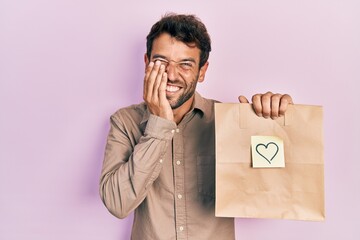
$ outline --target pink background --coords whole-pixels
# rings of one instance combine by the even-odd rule
[[[301,240],[306,239],[360,239],[360,186],[359,129],[360,33],[360,2],[356,0],[313,0],[291,1],[286,0],[196,1],[137,1],[51,0],[0,0],[0,239],[34,239],[39,240],[88,239],[129,239],[132,216],[124,220],[118,220],[107,212],[98,195],[98,183],[105,141],[109,125],[109,117],[117,108],[142,101],[143,60],[145,37],[151,26],[164,12],[195,13],[205,22],[212,37],[213,51],[210,56],[210,65],[205,82],[199,85],[198,90],[202,95],[226,102],[236,102],[239,94],[250,95],[268,90],[291,94],[296,103],[323,105],[325,112],[325,171],[327,219],[324,223],[280,220],[236,219],[237,239]]]

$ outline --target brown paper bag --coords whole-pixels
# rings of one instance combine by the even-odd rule
[[[323,145],[322,107],[305,105],[290,105],[284,117],[273,120],[256,116],[250,104],[237,104],[215,103],[216,152],[216,216],[226,217],[270,218],[321,221],[325,218],[324,200],[324,180]],[[285,168],[252,168],[251,136],[260,136],[277,136],[283,140],[284,148]]]

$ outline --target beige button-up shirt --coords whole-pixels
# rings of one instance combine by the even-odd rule
[[[105,205],[112,214],[123,219],[135,210],[132,234],[132,239],[139,240],[153,239],[157,240],[184,239],[205,240],[218,239],[234,239],[234,218],[221,218],[215,217],[215,140],[214,117],[214,100],[204,99],[196,92],[192,110],[184,116],[181,122],[177,125],[173,122],[150,114],[145,104],[134,105],[121,109],[111,116],[111,128],[108,136],[100,184],[100,195]]]

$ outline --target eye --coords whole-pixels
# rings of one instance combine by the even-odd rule
[[[186,62],[181,62],[180,65],[183,69],[191,69],[193,67],[193,63],[188,61],[184,61]]]

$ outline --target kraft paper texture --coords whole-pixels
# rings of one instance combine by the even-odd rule
[[[324,194],[324,170],[323,147],[323,112],[321,106],[298,105],[290,105],[284,117],[279,118],[275,120],[258,117],[254,112],[251,104],[215,103],[216,154],[216,204],[215,216],[222,217],[267,218],[321,221],[325,219]],[[251,154],[251,136],[274,136],[283,140],[285,167],[279,168],[253,168]]]

